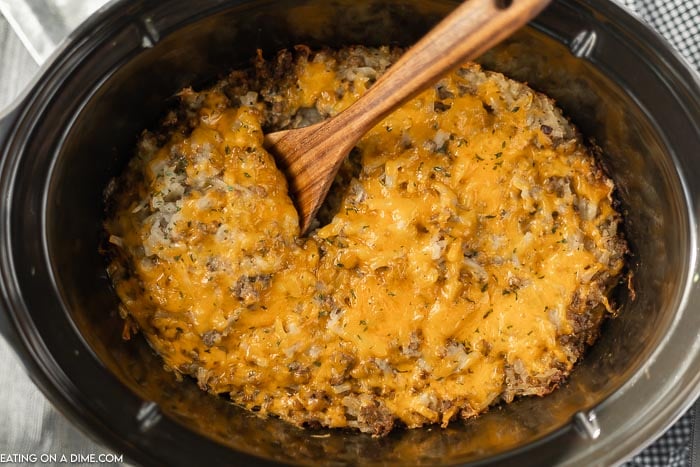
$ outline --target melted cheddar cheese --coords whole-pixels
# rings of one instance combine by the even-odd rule
[[[499,401],[511,401],[515,395],[547,394],[570,372],[585,342],[591,343],[608,304],[605,294],[622,269],[624,245],[617,231],[618,216],[611,201],[613,186],[550,101],[525,86],[467,64],[387,117],[362,139],[356,149],[361,168],[344,188],[332,219],[305,238],[299,237],[298,218],[284,178],[262,145],[266,106],[262,96],[251,90],[236,103],[221,86],[199,93],[183,91],[186,102],[197,102],[192,132],[174,132],[165,143],[147,134],[112,200],[117,207],[105,224],[116,253],[109,270],[125,311],[172,371],[194,376],[202,388],[262,414],[272,414],[299,425],[348,426],[379,435],[388,432],[397,420],[409,428],[476,415]],[[313,108],[322,116],[335,114],[349,105],[376,80],[376,71],[348,73],[331,54],[303,55],[295,63],[293,84],[279,91],[287,107],[294,110]]]

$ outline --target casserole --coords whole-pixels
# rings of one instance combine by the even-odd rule
[[[697,148],[700,142],[700,87],[696,76],[651,32],[608,1],[567,0],[554,3],[531,26],[482,59],[483,63],[554,97],[585,135],[593,137],[603,150],[605,164],[619,188],[633,264],[636,299],[624,302],[619,317],[605,325],[601,338],[563,387],[547,398],[519,402],[470,422],[443,430],[408,430],[381,440],[344,432],[303,432],[272,419],[258,420],[224,401],[202,395],[193,384],[180,384],[159,369],[159,361],[142,341],[122,342],[115,296],[110,289],[99,253],[102,190],[110,178],[123,169],[141,128],[152,126],[163,114],[169,97],[185,85],[202,86],[253,55],[255,49],[275,50],[299,42],[315,44],[410,44],[455,4],[447,1],[318,2],[310,1],[210,2],[116,2],[80,28],[42,71],[41,77],[0,124],[4,139],[0,183],[2,198],[1,262],[4,329],[41,389],[78,424],[136,461],[149,464],[230,463],[234,461],[376,463],[452,463],[508,461],[522,463],[614,463],[636,451],[673,422],[698,396],[700,316],[694,311],[696,270]]]

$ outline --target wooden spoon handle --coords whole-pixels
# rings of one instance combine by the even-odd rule
[[[474,59],[507,37],[539,13],[552,0],[468,0],[459,6],[410,49],[381,77],[369,89],[362,99],[337,116],[333,125],[346,140],[349,133],[360,135],[364,134],[395,108],[417,94],[453,68],[467,60]],[[333,128],[326,128],[327,134],[332,134]]]

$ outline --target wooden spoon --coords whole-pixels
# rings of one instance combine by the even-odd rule
[[[544,8],[551,0],[468,0],[457,8],[411,48],[354,103],[342,112],[331,118],[317,124],[302,128],[271,133],[265,136],[265,146],[274,155],[279,166],[286,174],[290,185],[289,190],[299,210],[301,233],[305,233],[326,195],[342,162],[361,137],[394,109],[436,81],[444,74],[465,61],[475,58],[524,25]]]

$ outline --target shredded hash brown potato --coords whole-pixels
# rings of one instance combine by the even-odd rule
[[[273,415],[300,426],[350,427],[381,436],[397,425],[411,428],[474,417],[495,404],[520,396],[548,394],[564,380],[585,348],[596,339],[602,319],[615,310],[606,297],[621,276],[626,250],[612,196],[614,186],[553,102],[522,84],[467,63],[386,118],[361,140],[336,181],[316,228],[307,238],[299,237],[298,218],[284,178],[262,145],[264,132],[310,124],[338,113],[356,100],[401,53],[398,49],[353,47],[315,52],[301,46],[266,61],[260,55],[250,70],[236,71],[206,91],[182,90],[180,107],[169,114],[159,132],[144,132],[132,163],[107,196],[110,207],[105,226],[110,245],[109,272],[122,303],[126,337],[138,328],[175,374],[193,376],[204,391],[230,396],[232,401],[262,415]]]

